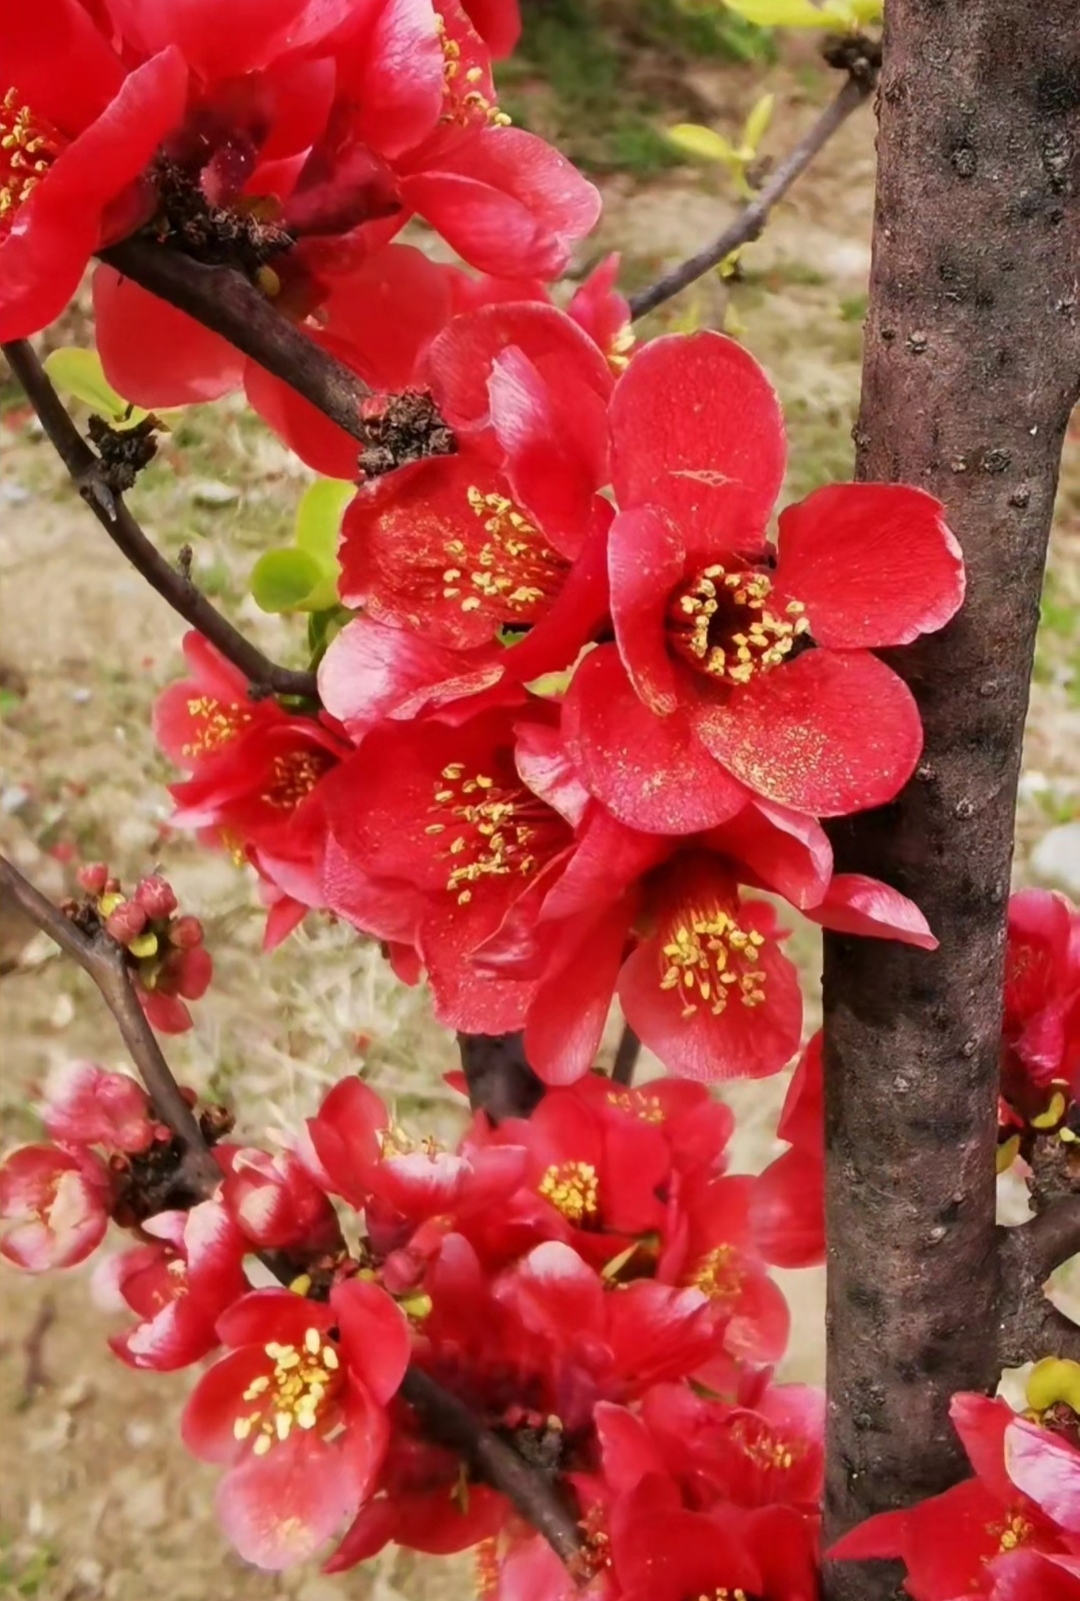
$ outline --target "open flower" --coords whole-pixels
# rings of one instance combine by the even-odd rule
[[[88,1258],[106,1234],[113,1191],[112,1177],[100,1158],[89,1150],[44,1144],[24,1146],[13,1151],[0,1166],[0,1220],[10,1225],[0,1243],[0,1254],[17,1266],[36,1273],[71,1266]]]
[[[640,827],[655,827],[654,776],[712,794],[717,823],[736,810],[740,785],[797,810],[833,816],[883,803],[894,795],[912,772],[922,744],[918,710],[905,684],[871,652],[878,646],[904,644],[948,621],[963,600],[964,582],[961,554],[932,497],[911,488],[877,485],[831,485],[781,514],[776,550],[765,543],[765,527],[784,474],[784,440],[777,400],[753,358],[727,338],[709,331],[657,339],[638,353],[616,387],[611,408],[614,488],[620,510],[609,535],[609,572],[616,641],[585,658],[570,689],[565,726],[572,752],[589,786],[617,816]]]
[[[227,1467],[217,1495],[218,1514],[229,1537],[245,1560],[274,1571],[306,1559],[357,1513],[379,1470],[390,1434],[385,1408],[400,1385],[409,1357],[409,1332],[404,1315],[380,1288],[354,1278],[334,1288],[329,1304],[316,1303],[284,1290],[258,1291],[244,1298],[220,1319],[217,1332],[229,1353],[205,1374],[190,1397],[181,1426],[185,1443],[195,1456]]]

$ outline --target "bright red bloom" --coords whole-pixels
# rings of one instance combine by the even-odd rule
[[[70,1267],[84,1260],[96,1249],[107,1229],[114,1184],[108,1170],[98,1157],[88,1150],[43,1144],[24,1146],[13,1151],[0,1166],[0,1220],[11,1224],[0,1243],[0,1254],[18,1267],[34,1272]]]
[[[264,1569],[279,1570],[310,1556],[357,1512],[373,1484],[386,1448],[389,1431],[385,1408],[399,1387],[409,1359],[409,1333],[405,1317],[390,1298],[374,1285],[354,1278],[333,1288],[329,1304],[312,1302],[285,1290],[256,1291],[221,1316],[217,1334],[230,1351],[198,1382],[181,1422],[184,1442],[198,1458],[227,1466],[217,1497],[218,1517],[243,1558]]]
[[[511,55],[521,32],[521,21],[518,0],[461,0],[474,27],[490,50],[494,60]]]
[[[1023,1117],[1042,1114],[1055,1085],[1074,1095],[1080,1086],[1080,912],[1062,895],[1042,890],[1026,890],[1010,898],[1004,1000],[1002,1070],[1002,1094]]]
[[[163,139],[183,118],[189,74],[182,53],[167,40],[153,57],[129,72],[77,0],[47,0],[39,6],[8,7],[3,20],[3,76],[0,82],[0,340],[28,337],[59,315],[69,301],[94,250],[124,236],[150,216],[154,201],[137,184]]]
[[[831,486],[782,513],[776,552],[764,542],[764,530],[784,472],[784,441],[777,399],[751,356],[720,334],[658,338],[637,355],[616,387],[611,406],[613,481],[620,510],[610,534],[609,571],[616,644],[592,653],[575,677],[567,703],[566,738],[590,789],[626,822],[658,828],[645,778],[660,771],[674,783],[714,793],[725,783],[730,816],[741,785],[798,810],[831,816],[878,804],[893,796],[912,772],[922,743],[917,709],[907,687],[870,651],[877,646],[905,643],[946,623],[962,602],[964,583],[960,552],[932,498],[911,488],[873,485]]]
[[[58,1066],[48,1075],[43,1092],[43,1119],[46,1130],[53,1139],[69,1145],[103,1145],[107,1150],[132,1153],[145,1151],[154,1141],[156,1126],[150,1115],[150,1100],[142,1087],[126,1075],[108,1072],[95,1064],[79,1060]]]
[[[303,1251],[313,1257],[343,1248],[342,1234],[333,1208],[323,1190],[316,1185],[298,1158],[288,1150],[273,1157],[258,1149],[242,1148],[232,1152],[222,1191],[223,1204],[248,1240],[259,1249]]]
[[[1060,1435],[1025,1418],[1017,1418],[1009,1423],[1004,1436],[1005,1467],[1010,1480],[1071,1536],[1080,1536],[1080,1450]]]
[[[128,1366],[164,1371],[179,1369],[200,1360],[219,1343],[214,1327],[221,1314],[249,1288],[242,1265],[247,1243],[219,1199],[211,1199],[185,1212],[162,1212],[142,1223],[143,1231],[161,1242],[133,1249],[103,1264],[98,1279],[103,1288],[137,1314],[141,1321],[108,1341],[114,1351]]]
[[[949,1412],[978,1476],[913,1507],[879,1514],[855,1528],[833,1546],[830,1556],[855,1560],[878,1557],[902,1557],[907,1567],[905,1587],[916,1601],[952,1601],[959,1596],[995,1594],[995,1559],[1003,1557],[1002,1568],[1015,1552],[1067,1553],[1071,1548],[1064,1530],[1011,1479],[1005,1444],[1018,1420],[1005,1401],[960,1393],[954,1397]],[[1032,1481],[1044,1494],[1057,1474],[1036,1466]],[[1025,1453],[1021,1447],[1021,1478],[1025,1477]]]
[[[798,1063],[787,1092],[777,1128],[778,1137],[788,1142],[791,1148],[768,1165],[755,1181],[751,1205],[754,1243],[764,1259],[777,1267],[792,1268],[816,1265],[825,1259],[823,1081],[822,1035],[818,1031],[807,1046]]]

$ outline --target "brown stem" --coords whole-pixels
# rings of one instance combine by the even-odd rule
[[[0,857],[0,894],[13,900],[27,917],[83,969],[92,980],[115,1019],[125,1043],[149,1093],[157,1117],[175,1133],[186,1148],[181,1177],[197,1193],[214,1190],[222,1176],[192,1110],[181,1093],[135,993],[123,948],[103,931],[89,935],[42,894],[6,858]]]
[[[879,172],[862,404],[856,435],[858,478],[914,484],[941,498],[968,563],[968,602],[948,628],[888,657],[915,695],[926,737],[916,777],[891,805],[831,827],[838,870],[878,876],[918,902],[942,944],[938,953],[826,935],[824,973],[829,1334],[825,1545],[870,1514],[937,1494],[970,1470],[947,1416],[956,1390],[992,1390],[997,1379],[1001,1311],[994,1181],[1003,958],[1016,792],[1042,576],[1063,438],[1080,376],[1075,263],[1080,257],[1080,194],[1070,177],[1070,155],[1080,138],[1080,51],[1073,0],[888,0],[880,93]],[[890,1571],[839,1563],[826,1571],[827,1601],[882,1601],[896,1593]]]
[[[90,936],[42,894],[7,860],[0,856],[0,893],[13,899],[23,912],[90,976],[114,1016],[159,1117],[185,1145],[185,1156],[181,1176],[194,1197],[211,1195],[220,1183],[221,1173],[190,1106],[185,1101],[135,995],[122,948],[102,931]],[[481,1424],[463,1404],[419,1367],[409,1368],[401,1392],[435,1438],[459,1451],[544,1536],[564,1561],[571,1561],[581,1544],[577,1523],[548,1482],[505,1441]],[[293,1276],[286,1267],[280,1275],[285,1283]]]
[[[80,435],[34,351],[25,340],[0,346],[78,491],[118,549],[174,611],[214,645],[253,685],[280,695],[317,698],[317,683],[314,673],[290,669],[272,662],[205,598],[185,573],[174,568],[153,546],[125,504],[106,484],[99,460]]]
[[[528,1117],[544,1094],[544,1085],[526,1061],[522,1032],[494,1036],[458,1033],[458,1043],[472,1109],[485,1111],[493,1123],[498,1123],[509,1117]]]
[[[998,1364],[1004,1368],[1052,1354],[1080,1361],[1080,1327],[1052,1304],[1043,1288],[1052,1273],[1080,1251],[1080,1195],[1070,1195],[1057,1199],[1045,1212],[1018,1226],[998,1229],[1001,1279]]]
[[[623,1029],[617,1049],[612,1072],[612,1081],[629,1087],[632,1083],[641,1048],[641,1040],[627,1023]]]
[[[204,265],[174,249],[134,237],[99,253],[102,260],[126,277],[219,335],[289,386],[362,445],[368,444],[360,404],[372,393],[358,377],[278,311],[267,297],[238,271],[227,267]]]
[[[757,239],[762,232],[771,211],[846,119],[867,99],[873,87],[873,75],[849,78],[802,139],[776,168],[760,191],[713,241],[667,273],[655,283],[631,297],[629,302],[632,321],[638,319],[673,297],[719,264],[740,247]]]

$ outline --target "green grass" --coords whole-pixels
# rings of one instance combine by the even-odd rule
[[[686,13],[672,0],[535,0],[524,7],[524,33],[518,52],[499,70],[500,102],[515,122],[551,138],[573,161],[592,172],[623,171],[643,179],[684,160],[664,137],[660,122],[702,116],[708,109],[685,82],[685,67],[704,56],[728,61],[773,60],[772,35],[725,11]]]

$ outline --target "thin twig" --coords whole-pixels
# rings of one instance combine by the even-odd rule
[[[360,406],[372,391],[351,371],[322,348],[276,308],[257,287],[234,268],[204,265],[180,252],[145,239],[131,238],[100,253],[101,259],[124,276],[218,334],[273,375],[282,380],[363,446],[368,442]]]
[[[804,137],[777,167],[759,193],[711,243],[667,273],[655,283],[629,299],[631,318],[636,320],[665,302],[718,265],[735,250],[759,237],[771,211],[841,125],[869,96],[873,87],[873,77],[866,75],[848,79]]]
[[[31,1326],[22,1344],[25,1361],[24,1380],[17,1408],[22,1411],[31,1406],[38,1392],[52,1384],[44,1359],[44,1347],[47,1334],[56,1321],[56,1304],[51,1296],[46,1296],[40,1304]]]
[[[154,589],[184,619],[212,644],[256,686],[281,695],[317,698],[317,682],[313,673],[290,669],[272,662],[204,597],[185,572],[178,571],[155,549],[121,498],[106,484],[98,458],[80,435],[34,351],[26,341],[17,341],[0,346],[78,491],[116,546]]]
[[[641,1049],[641,1041],[629,1024],[625,1024],[617,1049],[612,1072],[612,1080],[620,1085],[631,1086]]]
[[[30,883],[12,864],[0,855],[0,893],[12,897],[28,918],[89,974],[113,1014],[154,1105],[156,1114],[182,1142],[185,1150],[184,1177],[195,1195],[212,1195],[222,1175],[191,1108],[184,1099],[133,991],[122,948],[104,932],[89,936]],[[582,1541],[576,1521],[544,1477],[534,1469],[507,1442],[481,1424],[461,1402],[418,1366],[409,1368],[401,1392],[436,1438],[456,1449],[484,1475],[549,1542],[563,1561],[571,1561]],[[292,1277],[287,1267],[281,1277]]]

